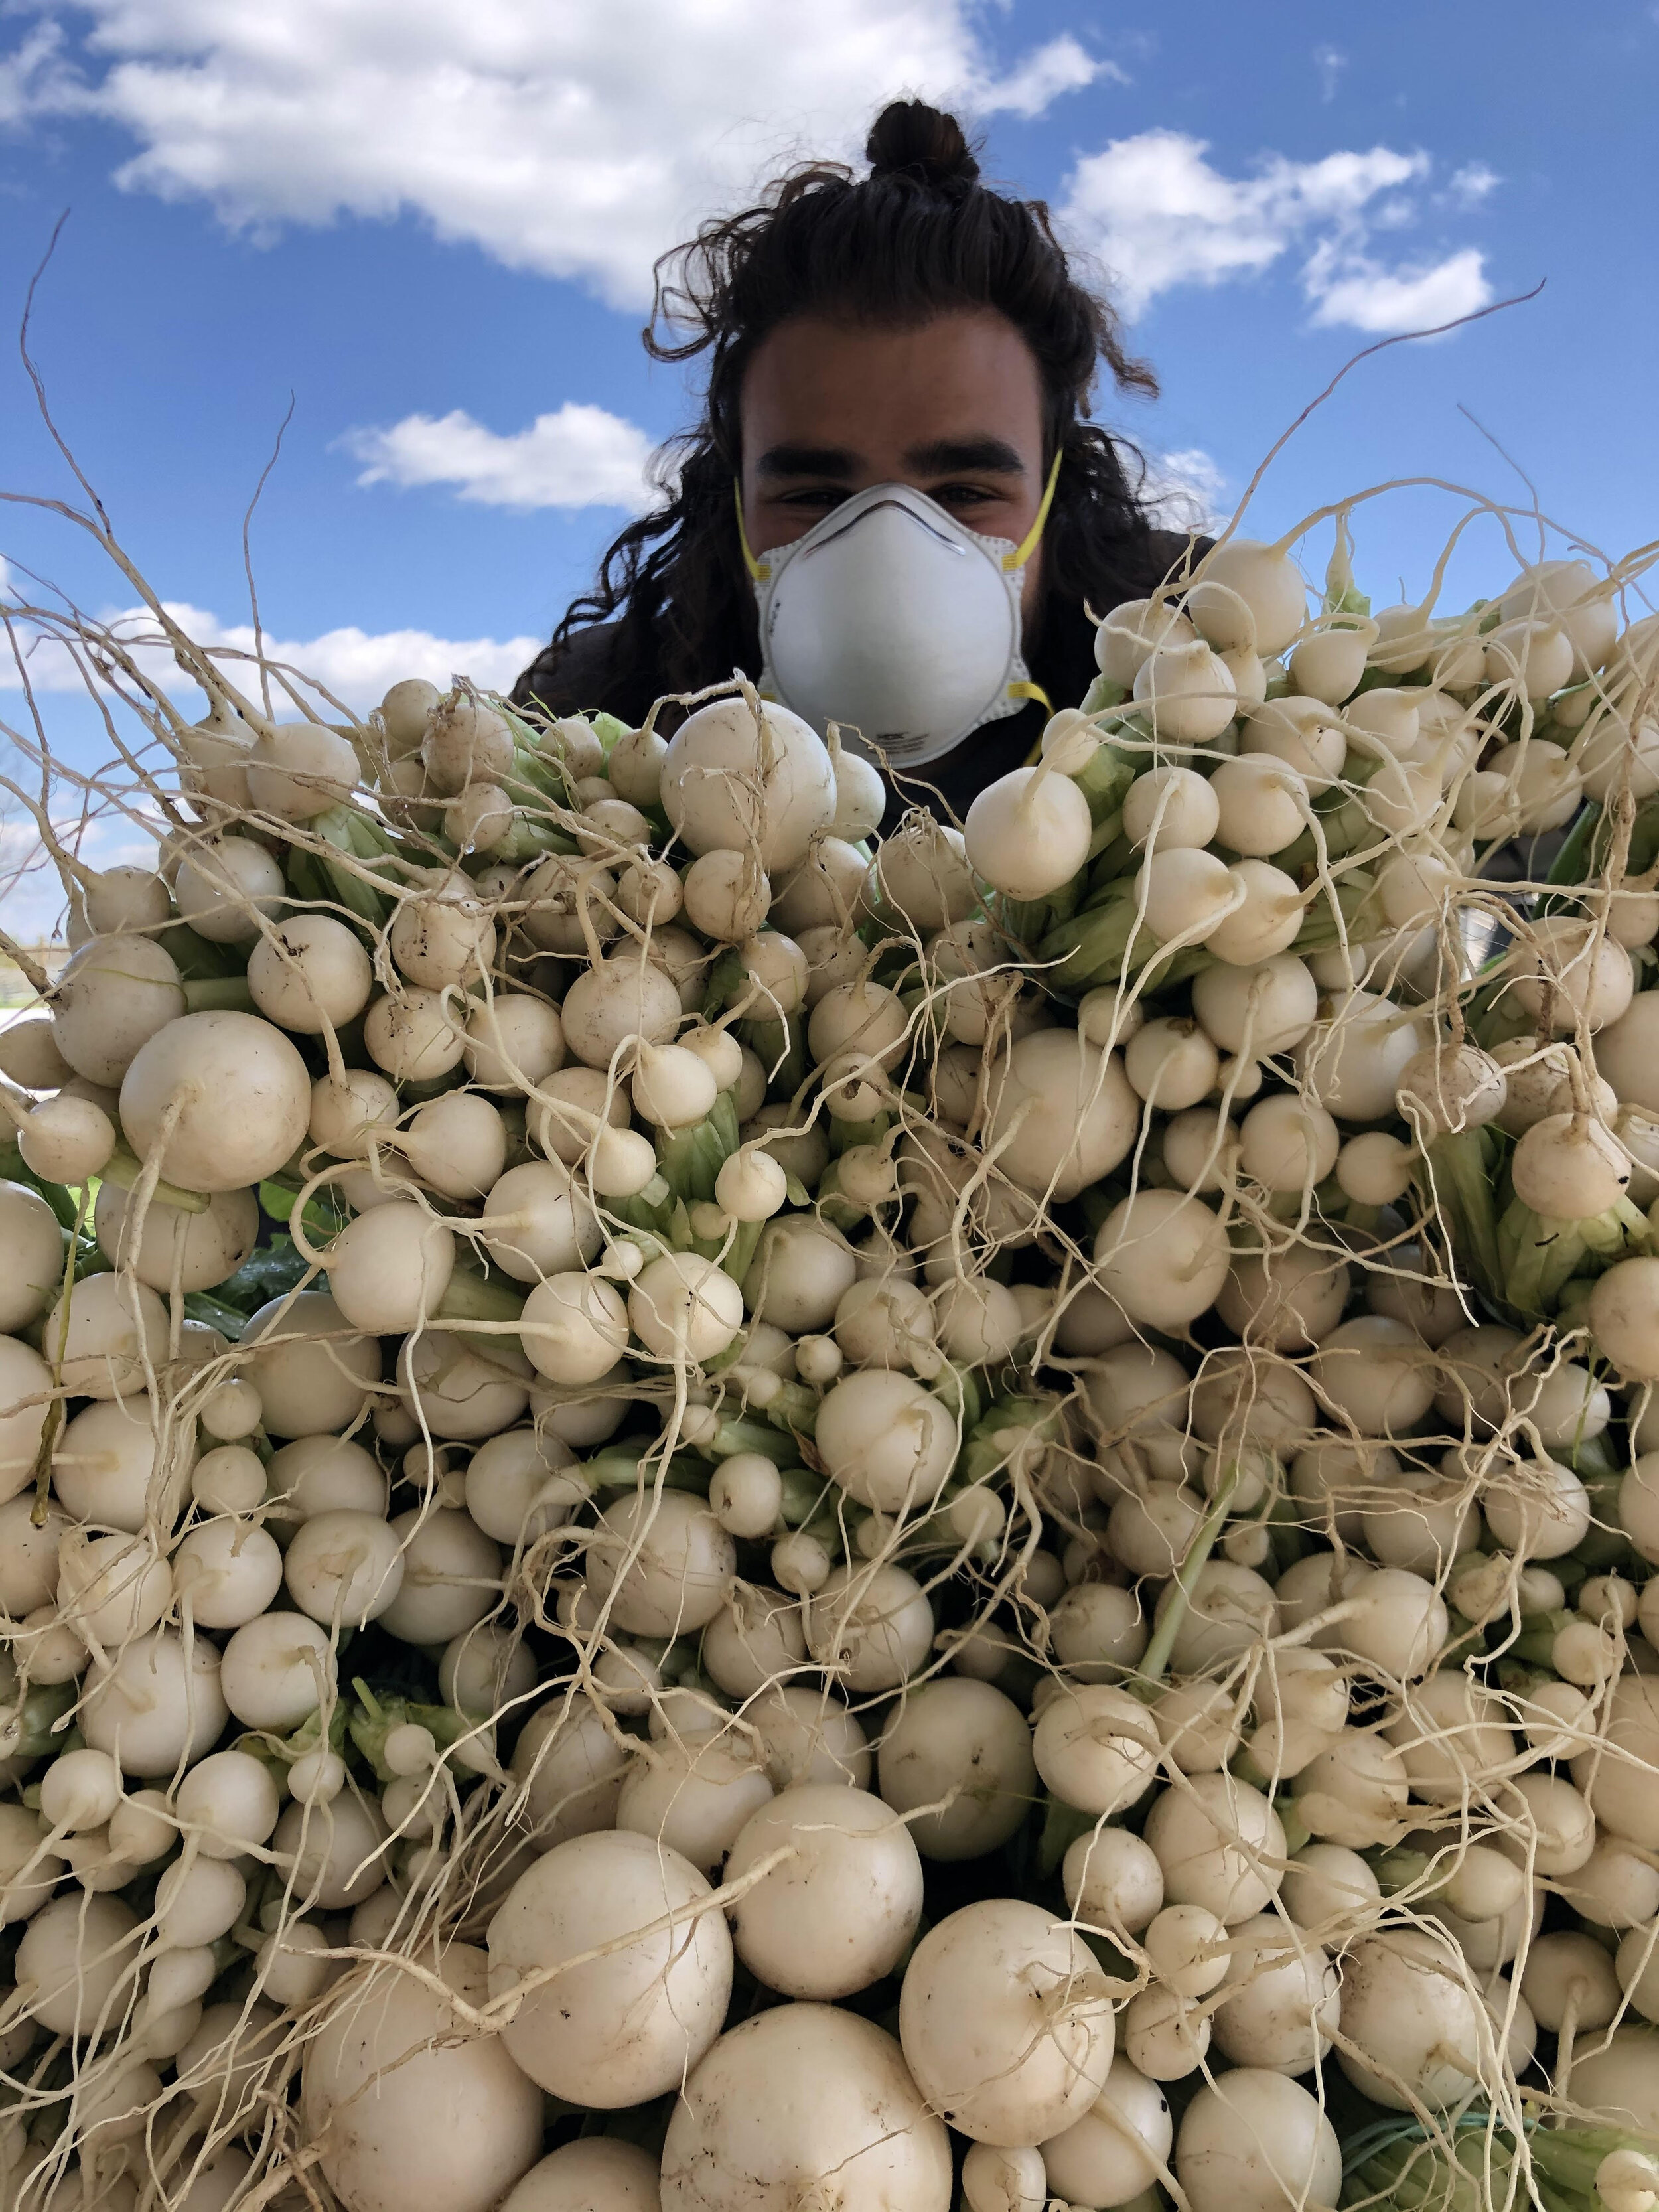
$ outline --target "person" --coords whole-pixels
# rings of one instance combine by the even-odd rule
[[[516,699],[554,715],[600,708],[636,726],[659,696],[695,691],[742,672],[823,730],[831,719],[872,752],[897,792],[962,816],[977,792],[1030,755],[1050,708],[1079,702],[1095,673],[1093,619],[1181,574],[1205,542],[1152,526],[1138,495],[1145,466],[1088,416],[1100,364],[1124,392],[1155,392],[1152,372],[1126,353],[1110,302],[1078,280],[1041,204],[991,191],[957,120],[916,100],[884,108],[868,135],[868,175],[820,161],[788,173],[754,207],[712,222],[659,263],[647,349],[664,362],[708,356],[703,419],[660,460],[664,503],[630,523],[606,552],[594,588],[575,602],[517,686]]]

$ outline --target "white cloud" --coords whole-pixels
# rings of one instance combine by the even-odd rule
[[[1486,306],[1492,296],[1482,252],[1470,246],[1438,259],[1389,268],[1366,251],[1373,232],[1402,231],[1418,221],[1418,205],[1403,188],[1423,185],[1432,167],[1428,155],[1376,147],[1363,152],[1340,151],[1308,163],[1268,155],[1252,176],[1229,179],[1209,161],[1205,141],[1158,129],[1114,143],[1077,164],[1062,219],[1113,271],[1125,311],[1136,315],[1160,294],[1181,284],[1210,285],[1260,276],[1293,250],[1302,254],[1301,283],[1316,324],[1387,334],[1439,325]],[[1475,205],[1499,180],[1476,163],[1455,173],[1448,192],[1461,205]]]
[[[11,53],[0,56],[0,127],[20,125],[43,100],[49,98],[55,64],[64,40],[61,30],[55,23],[49,21],[36,24]]]
[[[636,514],[653,503],[656,496],[645,478],[651,443],[640,428],[595,405],[566,402],[556,412],[538,416],[528,428],[505,435],[492,431],[459,409],[438,418],[415,413],[390,426],[353,430],[340,443],[366,466],[356,480],[361,486],[387,482],[403,487],[453,484],[462,501],[521,510],[614,507]]]
[[[1221,503],[1228,479],[1212,456],[1200,447],[1191,447],[1146,454],[1147,471],[1141,487],[1140,498],[1158,526],[1170,529],[1212,532],[1223,525],[1226,516]]]
[[[1502,183],[1501,176],[1483,162],[1476,161],[1464,165],[1453,173],[1448,183],[1448,195],[1457,204],[1466,207],[1479,205]]]
[[[1209,163],[1206,142],[1169,130],[1153,130],[1116,142],[1079,162],[1071,178],[1062,219],[1113,271],[1126,312],[1137,315],[1160,293],[1184,283],[1210,285],[1262,272],[1312,232],[1346,232],[1377,196],[1427,175],[1428,156],[1377,147],[1364,152],[1340,151],[1305,164],[1276,155],[1265,159],[1255,176],[1231,179]]]
[[[94,114],[131,133],[139,149],[117,174],[124,186],[173,200],[205,200],[228,226],[251,230],[416,212],[443,239],[477,244],[510,266],[586,281],[611,303],[633,307],[648,295],[652,259],[700,216],[745,194],[781,159],[806,153],[854,157],[881,100],[907,89],[987,113],[1006,108],[1026,117],[1103,72],[1070,36],[1053,40],[1000,77],[977,28],[975,0],[823,0],[780,14],[774,0],[608,0],[605,5],[542,0],[81,0],[92,26],[77,50],[48,22],[29,33],[4,82],[18,115]]]
[[[1322,101],[1328,103],[1334,97],[1341,75],[1348,65],[1348,56],[1332,45],[1326,44],[1315,48],[1312,58],[1318,80]]]
[[[416,628],[374,634],[352,624],[298,641],[264,635],[264,656],[319,682],[359,713],[376,704],[392,681],[420,676],[446,687],[453,677],[465,675],[483,688],[506,690],[545,641],[527,636],[453,641]],[[227,676],[240,688],[254,692],[258,672],[234,656],[252,653],[256,637],[250,623],[225,623],[212,613],[183,603],[167,602],[167,612],[200,647],[222,653]],[[181,679],[169,652],[156,643],[154,620],[141,610],[103,617],[125,637],[147,676],[165,691],[178,692]],[[45,637],[37,643],[28,662],[30,683],[41,694],[84,691],[83,680],[67,652]],[[17,669],[0,655],[0,690],[21,689]],[[279,715],[293,711],[279,690],[274,694]]]
[[[1065,33],[1031,53],[1000,82],[987,88],[976,104],[981,112],[1011,112],[1027,120],[1042,115],[1057,97],[1104,77],[1123,84],[1129,80],[1115,64],[1095,61],[1070,33]]]
[[[1474,312],[1490,302],[1493,290],[1484,272],[1484,255],[1474,249],[1463,249],[1430,266],[1388,270],[1363,254],[1316,256],[1304,274],[1304,287],[1315,304],[1314,322],[1322,325],[1342,325],[1377,334],[1431,329]]]

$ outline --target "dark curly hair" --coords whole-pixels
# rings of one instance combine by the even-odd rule
[[[659,449],[653,469],[665,502],[628,525],[605,552],[594,587],[571,606],[520,689],[556,685],[559,665],[576,635],[596,622],[615,623],[607,657],[615,702],[696,687],[759,659],[756,610],[740,555],[732,489],[739,454],[739,401],[746,366],[768,333],[793,317],[816,313],[900,327],[953,307],[992,307],[1019,330],[1040,368],[1045,412],[1045,467],[1061,448],[1065,456],[1044,536],[1045,603],[1106,607],[1145,589],[1157,561],[1138,492],[1145,473],[1139,454],[1084,417],[1103,362],[1121,389],[1156,393],[1152,371],[1125,352],[1115,313],[1104,296],[1076,280],[1043,202],[1016,200],[989,189],[957,121],[919,100],[899,100],[882,110],[867,137],[868,175],[817,161],[784,175],[754,207],[710,222],[657,263],[653,317],[641,337],[653,359],[678,362],[708,355],[702,422]],[[1043,623],[1042,670],[1055,698],[1079,696],[1094,669],[1087,625]]]

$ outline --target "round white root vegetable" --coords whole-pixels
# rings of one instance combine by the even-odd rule
[[[532,1365],[551,1382],[574,1387],[596,1383],[612,1370],[629,1341],[628,1308],[611,1283],[586,1272],[572,1269],[556,1272],[535,1285],[526,1301],[521,1318],[520,1342]]]
[[[118,1133],[114,1121],[96,1102],[73,1094],[64,1094],[39,1103],[15,1130],[18,1150],[26,1168],[43,1180],[76,1188],[102,1172],[115,1151]]]
[[[1175,2171],[1194,2212],[1281,2212],[1287,2204],[1333,2205],[1337,2199],[1343,2176],[1342,2147],[1318,2100],[1300,2084],[1279,2073],[1242,2066],[1200,2088],[1182,2116],[1175,2155]]]
[[[677,1852],[629,1831],[576,1836],[548,1852],[520,1877],[489,1924],[489,1992],[496,1998],[544,1973],[550,1978],[530,1988],[501,2037],[509,2056],[541,2087],[571,2101],[612,2111],[676,2089],[718,2036],[732,1985],[732,1950],[724,1917],[705,1903],[711,1888],[702,1875]],[[586,1962],[548,1974],[578,1956]]]
[[[911,1377],[889,1369],[875,1367],[837,1382],[822,1401],[815,1431],[816,1447],[828,1476],[861,1503],[890,1515],[930,1506],[950,1473],[959,1447],[959,1425],[942,1401]]]
[[[794,2003],[764,2011],[723,2035],[689,2079],[671,2117],[661,2162],[661,2212],[791,2212],[830,2191],[841,2212],[948,2212],[953,2186],[947,2130],[924,2100],[894,2039],[855,2014],[818,2004]]]
[[[43,1340],[53,1348],[62,1383],[73,1394],[108,1401],[143,1393],[155,1370],[166,1362],[167,1314],[157,1292],[128,1277],[100,1273],[85,1277],[59,1298],[46,1318]]]
[[[976,2140],[1010,2147],[1042,2141],[1068,2127],[1089,2110],[1103,2088],[1114,2051],[1113,2016],[1105,1979],[1082,1937],[1039,1907],[1011,1899],[992,1899],[963,1907],[933,1928],[913,1953],[901,1990],[899,2026],[906,2061],[928,2101],[958,2130]]]
[[[356,787],[360,771],[356,752],[349,742],[334,731],[307,718],[270,727],[256,738],[246,769],[248,794],[254,808],[287,821],[305,822],[345,801]]]
[[[1341,2027],[1345,2047],[1337,2053],[1342,2069],[1362,2093],[1387,2109],[1407,2112],[1419,2103],[1443,2108],[1462,2100],[1480,2077],[1483,2035],[1477,2000],[1464,1985],[1455,1949],[1417,1929],[1396,1929],[1362,1938],[1346,1955],[1342,1980]]]
[[[748,1819],[728,1856],[724,1879],[735,1882],[775,1852],[790,1853],[744,1894],[731,1912],[736,1954],[764,1984],[788,1997],[827,2000],[850,1996],[890,1973],[912,1941],[923,1906],[923,1872],[917,1849],[897,1809],[864,1791],[818,1784],[787,1790]]]
[[[1604,2043],[1575,2063],[1572,2078],[1572,2099],[1606,2124],[1659,2135],[1659,2036],[1645,2027],[1626,2026],[1615,2028]]]
[[[1231,537],[1205,555],[1186,601],[1188,617],[1200,635],[1218,652],[1246,648],[1265,658],[1276,656],[1297,640],[1307,621],[1307,588],[1293,562],[1281,550],[1258,540]]]
[[[628,1309],[632,1333],[647,1353],[661,1359],[701,1363],[714,1359],[732,1344],[744,1323],[744,1299],[739,1285],[717,1262],[693,1253],[667,1253],[647,1264],[634,1281],[629,1292]]]
[[[1134,676],[1132,696],[1162,745],[1172,750],[1211,744],[1230,726],[1238,708],[1237,688],[1231,670],[1207,644],[1195,638],[1192,641],[1160,643],[1147,655]]]
[[[435,1511],[416,1508],[396,1516],[388,1526],[401,1547],[404,1573],[398,1590],[380,1617],[386,1631],[404,1642],[429,1646],[445,1645],[483,1619],[498,1599],[501,1564],[501,1550],[459,1507],[440,1507]]]
[[[1140,1105],[1123,1072],[1121,1058],[1087,1044],[1077,1031],[1057,1028],[1036,1031],[1016,1041],[1004,1068],[994,1069],[991,1078],[992,1106],[984,1143],[998,1151],[999,1165],[1018,1187],[1059,1202],[1075,1197],[1085,1187],[1103,1178],[1127,1156],[1139,1129]]]
[[[1070,880],[1087,859],[1093,827],[1086,797],[1068,775],[1042,765],[1016,769],[982,790],[969,806],[963,830],[969,864],[995,890],[1015,900],[1039,900]]]
[[[1223,2055],[1239,2066],[1267,2069],[1294,2076],[1304,2075],[1327,2054],[1341,2015],[1338,1972],[1322,1948],[1289,1922],[1265,1913],[1236,1926],[1229,1932],[1234,1946],[1214,2016],[1214,2039]]]
[[[284,1563],[284,1580],[298,1609],[321,1625],[360,1628],[385,1613],[398,1595],[404,1578],[405,1561],[398,1534],[384,1519],[369,1513],[346,1509],[320,1512],[307,1518],[291,1542]]]
[[[23,1329],[46,1310],[61,1290],[64,1269],[63,1231],[52,1209],[40,1192],[21,1182],[0,1182],[0,1250],[3,1250],[6,1264],[0,1283],[0,1322],[8,1333]],[[9,1378],[0,1376],[0,1403],[14,1407],[24,1393],[8,1388]],[[27,1470],[14,1481],[10,1471],[0,1477],[0,1495],[13,1494],[27,1478]]]
[[[454,1234],[416,1200],[392,1200],[354,1218],[335,1240],[328,1254],[330,1292],[347,1321],[367,1334],[401,1334],[429,1322],[450,1283],[455,1260]]]
[[[894,1565],[859,1563],[834,1568],[811,1597],[807,1617],[807,1645],[816,1661],[848,1689],[865,1696],[891,1692],[922,1668],[933,1645],[933,1616],[926,1594],[913,1575]]]
[[[177,966],[164,948],[149,939],[125,934],[94,938],[73,954],[61,973],[52,1000],[52,1034],[54,1045],[76,1076],[102,1086],[118,1085],[143,1045],[185,1012],[185,997]]]
[[[1159,1859],[1170,1901],[1200,1905],[1229,1926],[1262,1911],[1279,1889],[1286,1856],[1283,1826],[1266,1796],[1228,1773],[1195,1774],[1182,1789],[1167,1789],[1155,1802],[1146,1820],[1143,1838]]]
[[[613,2137],[587,2136],[566,2143],[533,2166],[502,2201],[501,2212],[660,2212],[658,2160],[637,2145]]]
[[[351,2212],[487,2212],[534,2162],[542,2142],[542,2099],[537,2086],[513,2063],[501,2036],[467,2033],[430,1983],[379,1965],[361,1970],[335,1987],[325,2023],[306,2049],[301,2076],[301,2112],[308,2138],[322,2145],[321,2171]],[[453,1942],[422,1964],[466,2002],[479,2007],[489,1995],[486,1955],[474,1946]]]
[[[159,1627],[127,1643],[118,1653],[92,1664],[78,1723],[88,1745],[110,1753],[125,1773],[146,1778],[168,1774],[199,1756],[217,1738],[229,1714],[220,1686],[221,1657],[209,1638],[193,1638],[188,1651],[177,1631]]]
[[[131,1264],[140,1282],[164,1295],[176,1290],[182,1293],[212,1288],[238,1271],[252,1254],[258,1242],[259,1218],[257,1194],[252,1189],[223,1191],[212,1196],[206,1212],[192,1213],[151,1200],[136,1255],[123,1249],[123,1230],[132,1204],[128,1192],[106,1181],[100,1185],[93,1219],[100,1246],[112,1265]]]
[[[138,1969],[137,1917],[124,1901],[113,1896],[70,1894],[46,1905],[31,1917],[18,1946],[15,1971],[19,1983],[34,1985],[30,2006],[36,2021],[51,2034],[92,2038],[108,2032],[133,1993]]]
[[[336,1659],[325,1629],[301,1613],[277,1612],[261,1615],[237,1629],[226,1645],[221,1668],[221,1689],[228,1709],[246,1727],[285,1732],[297,1726],[334,1692]]]
[[[772,1783],[744,1737],[702,1733],[720,1717],[695,1696],[653,1709],[665,1730],[660,1739],[635,1756],[617,1798],[617,1827],[642,1834],[684,1858],[712,1879],[749,1819],[771,1801]]]
[[[1156,1723],[1147,1708],[1127,1692],[1104,1683],[1064,1689],[1045,1704],[1036,1723],[1032,1746],[1036,1767],[1046,1785],[1065,1802],[1101,1818],[1137,1803],[1151,1785],[1158,1771],[1159,1743]]]
[[[1067,1902],[1081,1926],[1133,1936],[1147,1926],[1164,1905],[1164,1873],[1155,1853],[1140,1838],[1126,1830],[1101,1825],[1091,1834],[1080,1837],[1068,1848],[1060,1870]]]
[[[887,1723],[877,1754],[881,1796],[896,1813],[908,1816],[909,1835],[924,1858],[945,1863],[976,1857],[998,1849],[1012,1837],[1024,1818],[1038,1787],[1029,1729],[1017,1705],[992,1684],[957,1677],[927,1682],[909,1692]]]
[[[14,1498],[33,1485],[34,1464],[54,1403],[52,1370],[33,1348],[15,1337],[0,1338],[0,1501]],[[148,1467],[139,1479],[140,1498],[148,1474]],[[22,1533],[20,1528],[9,1540],[21,1543]],[[58,1266],[62,1279],[61,1237]],[[8,1610],[16,1613],[20,1608],[8,1601]],[[20,1610],[29,1611],[33,1606],[26,1603]]]
[[[1226,1231],[1212,1209],[1189,1194],[1169,1190],[1142,1190],[1119,1202],[1108,1215],[1095,1239],[1094,1257],[1100,1287],[1134,1321],[1160,1330],[1179,1329],[1210,1308],[1226,1280],[1233,1261]]]
[[[1048,2192],[1076,2204],[1105,2209],[1129,2204],[1156,2186],[1159,2168],[1167,2163],[1174,2136],[1173,2118],[1162,2089],[1121,2054],[1115,2056],[1100,2097],[1082,2118],[1039,2146]]]
[[[285,1164],[306,1138],[311,1111],[311,1079],[299,1052],[281,1030],[253,1015],[222,1011],[185,1015],[159,1030],[137,1051],[121,1081],[121,1120],[128,1141],[139,1157],[148,1161],[168,1127],[159,1173],[179,1188],[208,1193],[246,1189]]]
[[[688,715],[669,743],[660,769],[660,802],[676,834],[695,855],[721,849],[752,850],[768,873],[794,867],[805,856],[812,836],[832,826],[837,806],[835,767],[826,749],[808,724],[781,706],[769,705],[755,711],[743,697],[715,701]]]
[[[352,1022],[368,1005],[374,980],[370,958],[357,935],[343,923],[326,915],[301,914],[292,917],[260,939],[249,955],[247,973],[249,990],[260,1013],[283,1030],[313,1035]]]
[[[588,1555],[588,1585],[596,1601],[609,1604],[611,1620],[628,1634],[668,1638],[705,1627],[725,1604],[736,1568],[734,1543],[702,1498],[684,1491],[665,1490],[658,1497],[644,1491],[614,1500],[602,1515],[603,1536],[596,1540]]]

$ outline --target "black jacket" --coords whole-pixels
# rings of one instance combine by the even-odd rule
[[[651,670],[621,670],[614,665],[619,623],[604,622],[576,633],[562,647],[546,647],[521,675],[512,695],[521,705],[534,702],[556,714],[579,713],[600,705],[635,726],[643,720],[657,692]],[[1024,760],[1039,737],[1048,711],[1036,701],[1017,714],[980,726],[945,756],[903,780],[889,817],[901,810],[897,802],[944,804],[958,821],[979,792]],[[1038,652],[1033,674],[1049,693],[1054,708],[1078,704],[1092,661],[1092,641],[1086,617],[1079,607],[1051,611],[1048,619],[1076,626],[1061,651]],[[1207,538],[1193,543],[1185,534],[1156,530],[1150,534],[1143,574],[1096,613],[1152,591],[1176,568],[1191,547],[1194,560],[1208,549]],[[1051,663],[1073,671],[1069,683],[1060,680]],[[714,682],[726,672],[710,669],[707,681]]]

